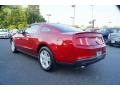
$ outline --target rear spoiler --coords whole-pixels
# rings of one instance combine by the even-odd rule
[[[78,33],[74,33],[77,34],[84,34],[89,33],[94,34],[92,33],[99,34],[103,34],[99,32],[80,32]]]

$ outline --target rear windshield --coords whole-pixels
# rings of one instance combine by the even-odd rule
[[[50,24],[53,26],[56,28],[57,28],[62,32],[82,32],[82,30],[80,29],[78,29],[74,27],[68,25],[58,24]]]

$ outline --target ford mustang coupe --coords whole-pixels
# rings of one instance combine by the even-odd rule
[[[106,54],[106,46],[104,42],[104,40],[101,34],[96,32],[80,32],[82,31],[78,29],[73,27],[61,24],[51,23],[34,23],[36,24],[31,24],[25,31],[21,32],[18,33],[11,37],[11,41],[10,39],[11,45],[11,49],[13,53],[14,53],[18,51],[37,57],[38,57],[38,60],[42,69],[46,71],[49,71],[54,69],[57,63],[61,63],[73,65],[86,66],[90,64],[94,63],[103,59],[105,59],[104,58]]]

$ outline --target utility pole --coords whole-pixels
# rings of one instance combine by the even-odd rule
[[[72,20],[72,25],[74,25],[74,17],[70,17]]]
[[[91,7],[91,28],[93,31],[95,23],[96,20],[94,18],[94,5],[90,5]]]
[[[73,20],[73,25],[75,25],[75,9],[76,5],[72,5],[73,11],[73,18],[72,16]]]
[[[109,21],[108,23],[108,27],[111,27],[111,23],[113,22]]]
[[[46,14],[48,18],[47,22],[48,21],[49,24],[49,17],[53,15],[50,14]]]

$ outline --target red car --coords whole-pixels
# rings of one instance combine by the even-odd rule
[[[10,41],[11,43],[11,48],[12,52],[20,51],[27,54],[37,57],[43,70],[49,71],[53,69],[56,65],[56,63],[60,63],[71,64],[75,65],[86,66],[90,64],[94,63],[101,60],[105,57],[106,53],[106,46],[104,42],[103,38],[101,34],[96,32],[82,32],[78,29],[73,27],[61,24],[45,23],[39,23],[35,24],[32,24],[31,26],[21,33],[20,32],[16,34],[13,36],[12,37]]]

